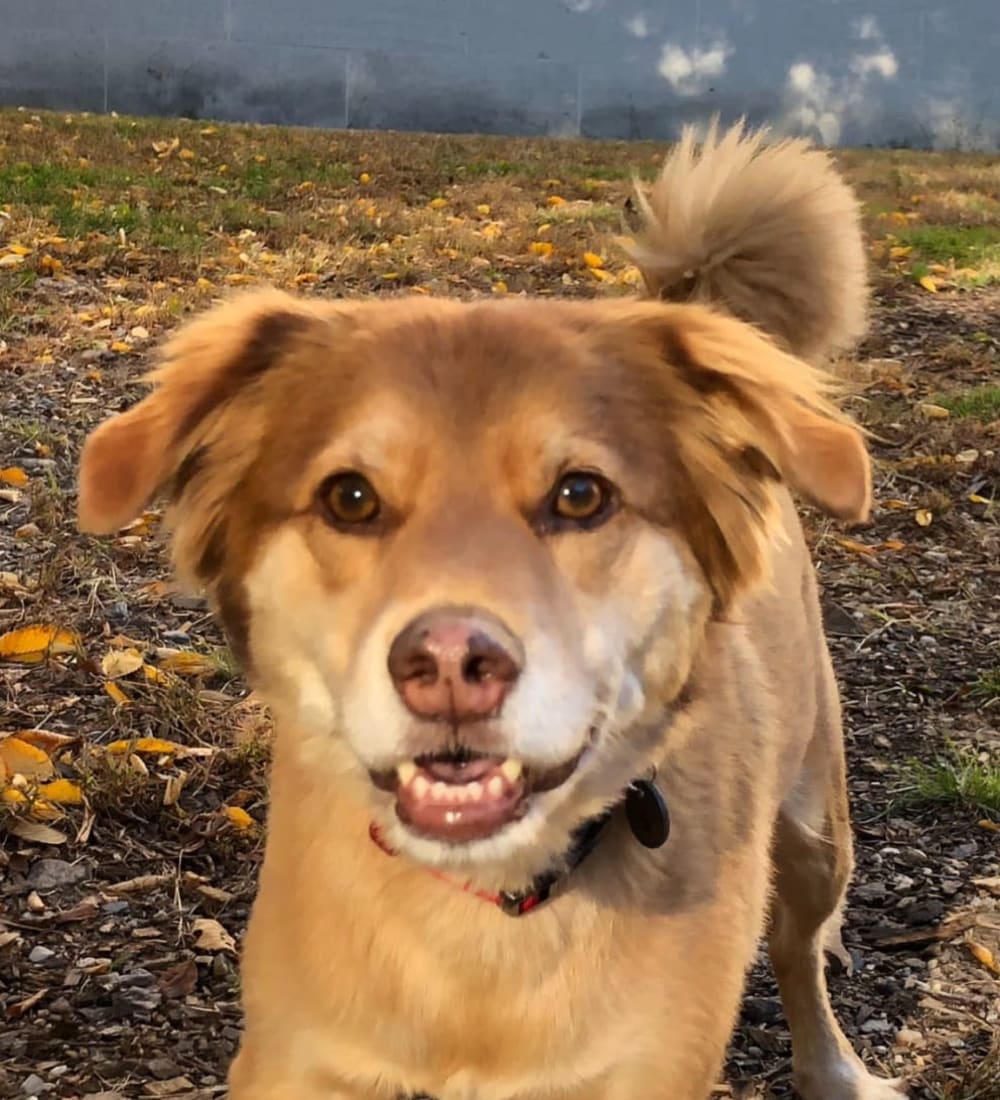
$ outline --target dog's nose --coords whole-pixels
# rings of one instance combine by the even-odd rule
[[[441,609],[422,614],[410,623],[393,641],[388,658],[389,672],[404,703],[412,713],[421,718],[471,721],[497,714],[507,694],[516,681],[523,665],[523,649],[512,633],[493,616],[478,610]]]

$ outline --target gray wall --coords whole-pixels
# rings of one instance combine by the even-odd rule
[[[1000,0],[0,0],[0,102],[13,105],[325,126],[672,139],[683,121],[742,114],[837,145],[890,145],[997,150],[1000,146]]]

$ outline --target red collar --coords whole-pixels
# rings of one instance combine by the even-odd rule
[[[582,823],[573,833],[570,846],[560,868],[547,871],[536,877],[526,891],[494,893],[473,888],[470,883],[462,883],[433,868],[425,868],[433,876],[498,907],[507,915],[520,916],[532,911],[548,900],[555,885],[579,866],[596,846],[615,810],[624,803],[627,820],[634,836],[645,848],[658,848],[665,844],[670,832],[670,818],[665,800],[655,784],[655,768],[645,778],[633,780],[625,790],[622,800],[601,814]],[[369,837],[386,855],[393,856],[397,854],[386,842],[375,822],[369,825]]]

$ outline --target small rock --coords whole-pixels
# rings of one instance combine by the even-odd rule
[[[129,607],[126,601],[120,600],[114,602],[107,607],[106,612],[107,619],[111,622],[123,622],[127,620],[129,616]]]
[[[782,1016],[782,1008],[780,1003],[777,999],[771,998],[747,997],[743,1003],[743,1015],[749,1024],[765,1024],[774,1023],[780,1020]]]
[[[187,632],[179,630],[172,630],[164,633],[162,637],[164,641],[176,644],[186,644],[190,642],[190,636]]]
[[[873,1017],[864,1022],[861,1026],[861,1031],[868,1034],[879,1033],[886,1033],[893,1029],[889,1021],[881,1018]]]
[[[180,1067],[170,1059],[165,1057],[154,1057],[148,1063],[148,1069],[151,1075],[159,1080],[166,1080],[180,1075]]]
[[[127,912],[130,907],[129,901],[122,899],[107,902],[102,905],[101,909],[103,913],[111,915]]]
[[[896,1041],[897,1045],[911,1048],[921,1046],[924,1042],[924,1036],[920,1031],[906,1027],[899,1029],[896,1035]]]
[[[90,866],[84,862],[72,863],[58,859],[47,858],[36,861],[27,875],[28,883],[37,890],[45,890],[74,885],[86,880],[90,874]]]
[[[29,961],[32,963],[44,963],[53,958],[56,952],[42,945],[37,945],[29,952]]]
[[[119,1016],[148,1016],[162,1003],[162,992],[158,989],[156,976],[144,968],[138,968],[125,975],[109,975],[107,984],[110,988],[112,1005]]]
[[[40,1095],[41,1093],[49,1090],[52,1086],[47,1084],[42,1078],[35,1074],[31,1074],[21,1082],[21,1090],[25,1095],[33,1097]]]
[[[183,610],[203,610],[207,609],[207,602],[205,598],[193,596],[180,595],[176,595],[171,598],[171,603],[176,607]]]

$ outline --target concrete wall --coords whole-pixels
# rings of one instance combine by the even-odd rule
[[[828,144],[1000,149],[1000,0],[0,0],[0,102],[15,105],[324,126],[671,139],[683,121],[743,114],[811,135]]]

